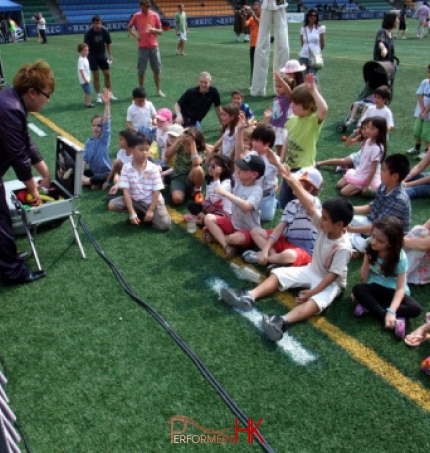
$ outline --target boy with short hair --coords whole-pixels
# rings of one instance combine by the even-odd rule
[[[392,131],[394,127],[394,124],[392,112],[386,104],[389,100],[391,96],[391,92],[388,86],[383,85],[377,88],[374,92],[374,105],[369,107],[364,114],[360,119],[358,123],[359,128],[364,119],[368,118],[372,118],[376,116],[382,117],[386,119],[387,127],[387,135],[388,137],[388,132]],[[359,133],[359,130],[356,131]]]
[[[263,176],[265,171],[265,164],[262,158],[256,155],[247,155],[243,159],[235,160],[236,170],[234,177],[235,183],[233,193],[229,192],[220,185],[215,189],[215,193],[221,195],[233,203],[233,209],[231,218],[218,216],[213,214],[207,214],[205,218],[205,225],[210,237],[214,239],[223,247],[227,259],[233,258],[237,253],[239,247],[249,248],[252,243],[250,231],[254,228],[260,225],[260,215],[259,208],[263,194],[263,189],[256,181]]]
[[[82,185],[89,186],[94,190],[100,189],[110,174],[112,167],[112,163],[109,156],[109,149],[111,134],[110,107],[111,91],[105,87],[102,100],[103,100],[105,107],[103,115],[96,115],[91,119],[92,131],[92,137],[87,140],[85,144],[83,158],[83,168]]]
[[[258,180],[263,189],[263,197],[260,208],[261,221],[270,221],[274,219],[277,206],[276,194],[278,186],[278,171],[282,166],[279,157],[272,151],[275,141],[276,135],[275,130],[270,125],[260,124],[256,126],[251,135],[251,150],[249,154],[255,154],[261,157],[265,164],[265,171],[263,177]]]
[[[78,67],[78,74],[79,82],[84,92],[84,102],[87,108],[94,108],[94,104],[91,101],[92,88],[91,85],[91,74],[88,57],[89,51],[88,45],[84,43],[80,43],[77,48],[79,55],[77,69]]]
[[[309,264],[312,260],[313,249],[317,234],[317,230],[312,224],[312,220],[304,207],[298,199],[289,202],[284,210],[279,224],[272,230],[266,230],[262,228],[255,228],[251,230],[251,236],[260,251],[248,250],[242,255],[245,262],[254,264],[279,266],[283,265],[302,266]],[[297,174],[296,174],[305,191],[311,194],[315,208],[321,211],[321,203],[318,197],[318,193],[321,188],[323,181],[321,173],[313,167],[307,167]]]
[[[394,154],[387,157],[382,164],[381,175],[381,184],[376,192],[375,199],[368,205],[354,207],[354,213],[360,215],[355,215],[353,220],[347,229],[351,233],[350,237],[353,248],[359,252],[364,254],[367,238],[371,232],[373,223],[377,219],[389,216],[394,216],[402,221],[406,235],[410,228],[411,212],[411,205],[410,200],[402,183],[410,171],[410,165],[407,157],[401,154]]]
[[[126,123],[127,127],[132,129],[135,131],[140,131],[148,134],[152,139],[152,130],[156,115],[156,111],[152,102],[147,99],[147,94],[145,89],[139,87],[132,90],[132,104],[128,107],[127,112]]]
[[[255,121],[255,117],[253,112],[249,105],[248,104],[244,102],[244,94],[238,89],[236,89],[231,92],[231,103],[239,107],[239,110],[244,113],[246,121],[247,124],[251,123]]]
[[[301,321],[320,313],[330,305],[336,297],[340,295],[346,286],[347,268],[351,255],[351,246],[346,228],[353,216],[353,207],[348,199],[331,199],[323,203],[321,211],[316,207],[313,196],[305,190],[301,183],[287,168],[282,175],[312,219],[312,223],[318,230],[314,249],[312,262],[306,266],[298,267],[282,267],[272,270],[270,275],[266,280],[251,291],[246,291],[223,288],[221,292],[221,297],[225,302],[247,312],[252,309],[257,299],[271,295],[278,290],[283,291],[292,288],[307,288],[300,292],[296,300],[298,305],[284,316],[263,316],[263,327],[270,340],[275,341],[280,340],[290,324]]]
[[[129,214],[129,222],[134,225],[138,225],[142,222],[147,223],[151,223],[154,229],[162,231],[166,231],[170,229],[171,223],[171,219],[165,205],[161,191],[164,187],[158,167],[148,160],[149,151],[151,143],[150,138],[142,134],[134,134],[131,140],[131,144],[133,160],[122,168],[119,186],[123,191],[123,196],[115,198],[109,202],[108,209],[112,211],[122,211],[127,210]]]

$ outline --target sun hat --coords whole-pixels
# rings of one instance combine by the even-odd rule
[[[170,126],[169,126],[167,130],[167,134],[172,136],[177,137],[182,136],[184,132],[184,128],[180,125],[178,124],[174,124]]]
[[[298,179],[301,181],[305,181],[309,183],[319,190],[321,187],[323,182],[323,178],[320,172],[314,167],[303,167],[298,173]]]
[[[294,59],[290,60],[288,60],[285,65],[281,70],[281,72],[286,73],[292,73],[304,71],[307,67],[305,65],[301,65],[298,60]]]
[[[172,121],[173,115],[171,110],[167,108],[162,108],[158,110],[155,117],[161,121]]]

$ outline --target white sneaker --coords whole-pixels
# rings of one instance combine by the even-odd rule
[[[404,36],[401,38],[404,40],[408,39]]]
[[[119,100],[118,99],[118,98],[114,96],[112,92],[111,92],[110,96],[110,100],[115,101]]]
[[[156,96],[165,98],[167,96],[160,90],[159,90],[156,95]]]
[[[420,153],[420,154],[415,158],[420,160],[422,159],[426,156],[427,152],[424,151]]]
[[[420,152],[415,146],[411,148],[406,151],[407,154],[418,154]]]
[[[350,126],[353,122],[353,119],[349,118],[345,123],[346,126]]]
[[[97,96],[97,103],[103,103],[103,97],[102,93],[98,93]]]

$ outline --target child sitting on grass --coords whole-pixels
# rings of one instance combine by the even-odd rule
[[[402,250],[404,233],[402,222],[394,217],[390,216],[376,220],[373,224],[370,239],[366,248],[361,271],[361,283],[355,285],[352,291],[352,298],[357,304],[354,311],[354,316],[362,316],[367,311],[384,322],[384,328],[394,330],[397,337],[404,339],[407,319],[419,316],[421,312],[421,307],[416,300],[411,297],[409,288],[406,281],[407,269],[407,262],[406,253]]]
[[[122,167],[119,185],[123,192],[123,196],[115,198],[109,202],[108,209],[112,211],[128,211],[129,217],[129,222],[133,225],[137,225],[142,222],[147,223],[151,223],[154,229],[162,231],[166,231],[170,229],[171,223],[171,219],[165,205],[161,191],[164,187],[158,167],[153,163],[148,160],[149,151],[151,143],[150,138],[141,133],[139,134],[134,134],[131,139],[131,149],[133,160]]]
[[[196,216],[196,223],[199,225],[204,225],[204,219],[207,214],[213,214],[224,217],[230,217],[232,212],[232,202],[219,194],[215,193],[215,189],[220,186],[230,193],[232,189],[230,164],[229,159],[221,155],[213,155],[210,159],[207,169],[207,174],[205,178],[206,182],[206,194],[204,202],[193,201],[188,204],[188,209],[192,216]],[[184,217],[188,215],[187,213]]]
[[[347,268],[351,255],[351,247],[346,228],[353,216],[353,207],[348,199],[332,199],[323,203],[322,210],[317,209],[312,195],[306,191],[298,179],[286,168],[282,175],[312,219],[312,223],[318,230],[311,264],[300,267],[282,267],[272,270],[270,275],[266,280],[251,291],[236,290],[227,288],[221,289],[221,297],[223,301],[242,310],[247,311],[251,310],[258,299],[269,296],[278,290],[283,291],[292,288],[307,288],[300,292],[296,300],[298,305],[284,316],[263,316],[263,327],[270,340],[275,341],[282,339],[284,333],[292,323],[298,322],[320,313],[324,310],[340,295],[346,286]]]
[[[351,242],[354,249],[359,253],[364,253],[366,246],[367,238],[372,230],[373,224],[376,220],[384,217],[391,216],[395,217],[401,220],[403,225],[404,231],[408,232],[410,227],[411,209],[410,199],[405,190],[402,183],[409,171],[410,166],[407,157],[401,154],[394,154],[387,157],[382,165],[381,176],[381,184],[377,190],[374,199],[370,204],[354,208],[354,213],[360,215],[355,215],[353,220],[347,229],[350,234]]]
[[[288,134],[281,153],[281,162],[286,162],[293,172],[295,172],[302,168],[315,165],[316,157],[316,146],[322,127],[323,122],[327,115],[328,107],[326,102],[319,92],[313,74],[306,74],[305,83],[296,87],[292,92],[290,99],[290,104],[293,115],[289,119],[285,126],[287,130]],[[288,184],[283,181],[282,183],[280,197],[280,205],[283,210],[286,204],[294,198]]]
[[[132,158],[131,139],[135,133],[130,129],[125,129],[119,132],[119,150],[117,154],[117,158],[113,162],[112,168],[103,186],[103,191],[110,187],[109,194],[114,195],[118,192],[118,183],[122,168],[124,164],[131,162]]]
[[[175,158],[171,180],[170,184],[171,200],[174,205],[178,205],[184,202],[186,194],[193,193],[194,201],[203,201],[202,187],[204,179],[204,171],[201,166],[202,160],[199,153],[205,151],[205,140],[201,131],[195,127],[190,127],[184,131],[183,135],[177,137],[173,144],[166,149],[165,158],[168,159],[174,156]]]
[[[233,193],[231,193],[221,186],[216,187],[214,192],[219,195],[230,201],[233,205],[231,218],[218,216],[213,214],[207,214],[205,218],[205,226],[207,230],[206,240],[210,242],[214,239],[223,247],[227,260],[232,258],[238,253],[238,247],[249,248],[252,243],[250,232],[254,227],[260,226],[260,216],[259,207],[262,199],[263,191],[257,180],[264,175],[265,167],[264,161],[261,157],[254,155],[248,155],[241,159],[235,161],[236,169],[234,176],[235,183]]]
[[[360,143],[360,150],[353,153],[344,158],[333,158],[322,161],[316,162],[316,167],[319,168],[323,166],[336,166],[336,173],[342,173],[346,172],[350,168],[357,168],[360,161],[361,149],[365,142],[367,138],[367,125],[371,119],[367,119],[362,122],[360,128],[360,132],[357,134],[355,130],[350,136],[348,136],[345,142],[345,146],[352,146],[356,144],[356,143]]]
[[[126,127],[136,131],[140,131],[148,134],[152,141],[153,137],[153,132],[155,123],[156,111],[152,102],[147,99],[147,94],[145,88],[139,87],[132,90],[132,104],[128,107],[126,117]]]
[[[386,138],[387,130],[385,118],[380,117],[371,117],[367,127],[367,139],[361,149],[359,164],[356,169],[349,169],[344,176],[338,182],[336,187],[340,189],[342,196],[352,196],[360,193],[364,196],[374,192],[379,186],[381,182],[381,163],[384,159],[387,151],[387,145]]]
[[[83,186],[90,186],[94,190],[100,189],[110,174],[112,168],[112,164],[108,153],[111,135],[110,110],[110,99],[111,93],[109,89],[105,88],[103,94],[103,101],[105,106],[104,115],[96,115],[91,120],[93,136],[85,143],[83,159],[83,173],[82,182]]]
[[[245,262],[255,264],[257,263],[263,266],[269,264],[277,267],[282,265],[301,266],[309,264],[312,260],[313,249],[317,234],[317,230],[312,224],[312,220],[304,207],[297,198],[289,202],[284,210],[279,224],[272,230],[267,230],[260,228],[254,228],[251,232],[251,236],[254,242],[261,251],[248,250],[242,255]],[[319,171],[313,167],[305,167],[296,175],[303,187],[308,193],[312,195],[314,205],[317,210],[321,210],[321,203],[317,196],[322,185],[323,179]]]

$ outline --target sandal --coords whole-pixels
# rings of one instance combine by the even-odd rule
[[[224,249],[226,255],[226,259],[230,260],[231,259],[237,255],[238,251],[238,249],[237,248],[230,245],[226,245]]]

